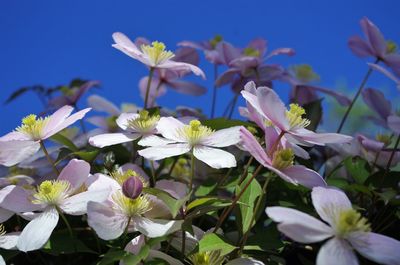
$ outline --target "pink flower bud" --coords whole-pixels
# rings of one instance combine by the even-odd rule
[[[125,196],[132,199],[135,199],[140,196],[141,193],[143,188],[143,184],[142,180],[139,177],[133,176],[131,177],[130,177],[125,181],[124,182],[122,186],[122,191]]]

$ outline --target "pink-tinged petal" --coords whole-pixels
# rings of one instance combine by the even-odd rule
[[[224,129],[219,130],[215,132],[206,138],[202,141],[202,144],[209,146],[216,147],[225,147],[229,146],[234,145],[240,142],[240,126],[234,126],[236,127],[232,127]]]
[[[8,167],[13,166],[27,159],[36,153],[40,149],[40,144],[37,142],[29,140],[25,141],[14,140],[10,141],[0,141],[0,164]]]
[[[91,108],[88,108],[84,109],[75,113],[64,120],[55,127],[46,126],[45,131],[45,133],[42,139],[45,139],[52,136],[53,135],[66,128],[77,121],[78,120],[82,119],[86,114],[88,112],[92,109]],[[51,116],[52,118],[54,117],[52,116]]]
[[[374,53],[371,48],[367,43],[367,42],[360,37],[358,36],[351,36],[348,41],[348,45],[352,52],[357,56],[363,58],[363,57],[374,56]]]
[[[138,143],[139,145],[144,146],[161,146],[173,143],[175,143],[175,141],[166,139],[158,136],[156,135],[149,135],[147,136],[143,136],[139,142]]]
[[[168,80],[167,85],[176,91],[180,93],[186,94],[188,95],[199,96],[205,94],[207,91],[208,90],[204,87],[191,82],[184,81],[180,81],[176,80],[177,81],[169,81]]]
[[[368,259],[378,263],[388,265],[400,265],[400,241],[394,239],[386,236],[375,233],[369,232],[368,233],[362,232],[355,232],[350,234],[348,238],[353,248],[355,248],[360,254]]]
[[[172,196],[177,199],[180,199],[186,196],[188,191],[187,186],[186,184],[180,182],[169,180],[164,180],[157,181],[156,186],[156,188],[163,190],[167,192]]]
[[[387,54],[384,59],[385,64],[389,67],[390,67],[397,77],[400,77],[400,54],[398,53],[390,53],[392,54]],[[397,88],[400,89],[400,81],[398,78],[397,81]]]
[[[271,89],[267,87],[259,87],[257,90],[257,96],[260,108],[267,119],[271,120],[273,124],[282,130],[287,130],[289,126],[288,121],[286,117],[286,112],[287,110],[284,104],[276,93],[276,92]]]
[[[321,218],[332,226],[334,226],[341,212],[346,210],[353,209],[350,201],[344,192],[340,190],[332,188],[314,187],[311,194],[313,205],[315,209]]]
[[[215,82],[215,86],[218,87],[220,87],[229,84],[233,82],[235,77],[240,71],[240,69],[234,68],[230,68],[221,74]]]
[[[148,98],[148,105],[151,107],[155,106],[157,98],[158,98],[166,94],[167,90],[163,80],[162,80],[156,75],[154,75],[151,81],[150,86]],[[140,96],[144,101],[146,96],[147,90],[148,76],[144,76],[146,77],[141,78],[139,82],[139,84]],[[173,73],[173,70],[168,71]]]
[[[379,72],[380,72],[386,76],[390,79],[393,80],[397,85],[399,89],[400,86],[400,79],[398,78],[393,74],[381,66],[377,64],[368,63],[369,67],[370,67],[375,70]],[[400,55],[399,57],[399,62],[400,60]]]
[[[138,151],[139,154],[147,159],[152,160],[160,160],[169,157],[171,157],[183,154],[189,152],[191,148],[188,144],[168,144],[170,145],[161,146],[151,147]]]
[[[109,124],[107,120],[107,118],[99,116],[94,116],[86,119],[86,121],[95,126],[103,129],[108,130],[109,128]]]
[[[135,113],[121,113],[117,119],[116,120],[117,125],[123,130],[127,130],[128,129],[129,121],[132,120],[137,119],[139,116],[139,114]]]
[[[101,202],[105,201],[108,197],[111,191],[110,187],[103,187],[103,189],[91,190],[90,191],[82,192],[65,199],[59,207],[66,213],[70,215],[82,215],[87,213],[87,205],[89,201],[97,202]]]
[[[97,95],[92,95],[88,97],[87,102],[88,102],[88,106],[92,108],[93,110],[101,112],[105,112],[113,116],[116,116],[120,114],[120,111],[118,107],[113,104],[113,103],[102,97]]]
[[[273,221],[278,222],[278,230],[284,234],[288,237],[297,242],[304,243],[313,243],[325,240],[333,235],[332,229],[324,223],[317,219],[309,215],[294,209],[283,207],[266,207],[266,213]]]
[[[198,53],[195,48],[187,47],[184,47],[180,48],[175,51],[175,56],[171,59],[178,62],[182,62],[189,63],[194,65],[198,65],[200,60],[199,54]]]
[[[127,36],[120,32],[116,32],[112,34],[112,36],[115,42],[112,46],[117,49],[129,56],[140,61],[142,61],[144,58],[143,54],[138,48]]]
[[[247,151],[261,164],[265,166],[266,165],[271,165],[271,160],[267,155],[265,151],[258,142],[255,138],[248,130],[241,126],[240,131],[240,135],[242,142],[242,144]]]
[[[6,221],[14,215],[14,212],[10,211],[6,209],[0,208],[0,223],[4,223]]]
[[[19,140],[21,141],[26,140],[31,140],[30,137],[23,133],[17,131],[13,131],[1,137],[0,136],[0,141],[4,141]]]
[[[312,144],[321,145],[337,143],[345,143],[350,142],[353,138],[353,137],[341,134],[335,133],[316,133],[312,131],[305,129],[299,129],[290,133],[295,138],[300,141],[305,141]]]
[[[165,138],[176,141],[177,142],[185,142],[185,139],[178,134],[178,131],[186,125],[182,123],[182,122],[172,117],[161,117],[156,127],[158,132]]]
[[[294,49],[290,48],[279,48],[277,49],[276,49],[272,51],[271,52],[267,57],[267,59],[268,59],[274,56],[281,55],[293,56],[296,53]]]
[[[133,141],[139,138],[141,135],[137,133],[105,133],[107,134],[102,134],[94,136],[89,138],[89,144],[96,147],[101,148],[108,146],[124,143]]]
[[[88,191],[96,191],[98,190],[102,191],[106,187],[110,188],[112,191],[119,190],[121,189],[121,185],[115,180],[109,176],[98,173],[90,176],[85,183],[86,186]]]
[[[306,85],[298,85],[300,86],[296,86],[301,89],[302,88],[308,89],[320,92],[331,96],[335,99],[337,100],[337,102],[343,106],[347,106],[350,105],[351,101],[348,97],[340,93],[336,92],[332,90],[321,87]]]
[[[52,207],[47,209],[27,224],[20,235],[17,245],[18,249],[24,252],[40,249],[48,240],[57,224],[59,219],[59,215],[56,208]]]
[[[325,181],[318,173],[313,170],[312,170],[300,165],[295,165],[293,166],[292,166],[282,170],[282,172],[298,183],[306,187],[311,188],[321,186],[325,186],[327,185]]]
[[[166,235],[173,233],[181,229],[182,223],[183,225],[183,220],[174,220],[150,219],[146,218],[137,216],[139,217],[137,217],[133,218],[132,221],[136,230],[137,230],[146,236],[152,238],[160,237]]]
[[[32,198],[32,192],[24,189],[20,186],[10,185],[0,190],[0,207],[10,211],[18,213],[22,212],[26,212],[33,211],[41,209],[41,205],[37,204],[33,204],[31,200]]]
[[[310,156],[308,152],[299,146],[298,145],[289,143],[289,148],[293,149],[295,155],[304,159],[310,159]]]
[[[400,117],[395,115],[392,115],[387,118],[387,121],[389,128],[398,134],[400,134]]]
[[[132,170],[141,176],[145,181],[149,181],[149,178],[145,171],[142,168],[135,164],[129,163],[127,163],[123,165],[117,170],[120,171],[125,172],[129,170]]]
[[[73,107],[67,105],[62,107],[55,112],[49,117],[49,121],[48,122],[43,130],[43,136],[45,136],[49,134],[49,132],[53,131],[63,123],[66,119],[72,112],[73,111]]]
[[[386,52],[386,42],[382,34],[376,25],[371,22],[368,18],[364,17],[360,22],[361,27],[369,42],[376,55],[382,58],[383,58]]]
[[[119,213],[115,212],[111,203],[107,203],[89,202],[87,205],[87,209],[88,223],[90,227],[94,229],[97,234],[101,239],[108,240],[116,239],[122,235],[128,223],[128,217]]]
[[[320,248],[317,258],[316,265],[336,265],[340,264],[353,265],[358,265],[359,263],[357,258],[350,245],[344,240],[336,238],[333,238],[328,241]]]
[[[133,254],[137,255],[141,249],[142,247],[145,243],[145,238],[143,235],[139,235],[134,238],[126,245],[125,250]]]
[[[0,248],[5,249],[12,250],[10,249],[15,249],[20,235],[20,232],[11,232],[13,233],[8,233],[4,235],[0,236]]]
[[[392,106],[390,101],[386,99],[384,95],[381,91],[374,89],[370,88],[366,89],[362,91],[362,96],[365,103],[383,119],[386,119],[392,112]]]
[[[167,60],[167,61],[158,65],[157,64],[157,68],[170,69],[177,69],[177,70],[181,69],[185,69],[189,70],[195,74],[196,75],[200,76],[204,79],[205,79],[205,75],[203,71],[198,67],[194,65],[182,62],[176,62],[171,60]]]
[[[260,261],[250,258],[239,258],[232,260],[225,264],[228,265],[264,265],[264,263]]]
[[[75,190],[79,189],[85,182],[88,178],[90,173],[90,164],[83,160],[73,159],[63,168],[63,169],[60,173],[59,178],[58,176],[57,180],[63,180],[68,181],[71,185],[71,189]]]
[[[211,167],[214,168],[218,169],[223,168],[228,168],[235,167],[236,165],[236,160],[234,156],[230,153],[219,149],[207,147],[205,146],[195,146],[193,149],[193,154],[198,160],[202,161]]]
[[[174,258],[160,251],[150,249],[149,252],[148,258],[145,260],[160,259],[161,259],[167,262],[168,264],[173,265],[184,265],[182,262],[177,259]]]
[[[222,64],[229,65],[235,59],[241,56],[241,53],[239,49],[235,47],[230,43],[225,41],[222,41],[218,43],[215,49],[215,51],[219,54],[221,61]]]

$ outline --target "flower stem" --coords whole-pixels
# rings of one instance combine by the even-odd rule
[[[144,108],[146,109],[148,105],[149,91],[150,93],[151,81],[154,73],[154,69],[156,68],[150,67],[148,79],[146,90],[145,99]]]
[[[285,133],[285,131],[281,131],[281,132],[278,137],[275,141],[273,145],[271,146],[269,151],[268,152],[268,156],[272,158],[273,155],[279,145],[281,140]]]
[[[395,145],[392,152],[391,153],[391,154],[386,167],[386,171],[387,173],[390,169],[391,164],[393,160],[395,154],[398,146],[399,146],[400,140],[400,134],[399,134],[396,141]]]
[[[340,133],[349,114],[353,107],[355,103],[362,91],[366,83],[373,71],[373,69],[371,68],[369,68],[358,89],[353,99],[347,109],[343,117],[337,130],[337,133]],[[377,64],[379,61],[379,59],[378,59],[373,63]]]
[[[150,165],[151,171],[152,181],[151,185],[153,188],[156,184],[156,179],[155,170],[154,161],[150,160],[149,163],[150,161]]]
[[[43,151],[48,161],[52,166],[53,169],[57,176],[58,175],[60,174],[60,172],[57,168],[54,162],[50,156],[43,142],[44,141],[40,141],[40,144],[41,148]]]
[[[191,155],[191,174],[189,182],[189,193],[193,192],[192,191],[193,182],[195,171],[195,158],[192,150]]]
[[[63,220],[63,221],[65,224],[68,230],[70,237],[72,241],[75,241],[75,237],[71,226],[66,217],[61,210],[57,208],[57,210],[60,216]],[[77,252],[77,250],[75,242],[73,242],[74,247],[74,251]]]
[[[211,118],[214,118],[215,110],[216,101],[217,95],[217,88],[215,82],[217,80],[218,74],[218,65],[216,64],[214,64],[214,77],[213,94],[212,102],[211,113]]]
[[[233,99],[232,106],[231,104],[231,109],[229,113],[228,117],[230,120],[232,116],[235,109],[236,104],[238,99],[239,94],[237,93],[236,93]]]

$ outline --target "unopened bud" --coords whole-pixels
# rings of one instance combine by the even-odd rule
[[[140,196],[141,193],[143,189],[143,184],[142,180],[139,177],[133,176],[131,177],[130,177],[125,181],[124,182],[122,186],[122,191],[125,196],[132,199],[135,199]]]

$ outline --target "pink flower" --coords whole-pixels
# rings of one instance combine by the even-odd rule
[[[320,249],[317,258],[316,265],[348,264],[355,265],[359,264],[356,256],[353,251],[353,248],[363,256],[377,263],[388,265],[393,265],[400,264],[400,242],[392,238],[382,235],[370,232],[370,227],[366,219],[353,209],[351,203],[344,192],[331,188],[315,187],[312,192],[312,201],[315,209],[324,222],[297,210],[284,207],[266,207],[266,213],[273,221],[278,222],[278,230],[293,240],[304,244],[314,243],[329,239]]]
[[[299,145],[310,146],[315,144],[318,145],[324,145],[328,143],[340,143],[349,142],[352,138],[352,137],[340,134],[332,133],[316,133],[305,128],[310,124],[309,120],[302,117],[305,113],[305,110],[297,104],[291,104],[289,110],[287,110],[284,104],[277,94],[271,89],[267,87],[256,87],[254,82],[250,82],[245,85],[245,90],[241,92],[243,96],[250,105],[261,115],[266,119],[267,125],[272,126],[283,136],[280,138],[286,138],[286,140],[295,145]]]
[[[258,162],[275,173],[284,180],[293,184],[296,185],[300,184],[310,188],[317,186],[326,186],[324,179],[316,172],[301,165],[294,165],[294,152],[289,148],[272,150],[271,154],[264,150],[252,134],[246,129],[243,126],[240,130],[242,145]]]
[[[22,119],[22,125],[12,132],[0,137],[0,165],[11,166],[17,164],[36,153],[40,147],[40,142],[54,135],[72,124],[76,121],[83,118],[90,109],[89,107],[71,115],[74,107],[68,106],[64,106],[48,117],[43,118],[39,118],[35,115],[31,114]]]
[[[235,158],[232,154],[216,148],[238,144],[239,140],[239,127],[235,127],[214,131],[203,125],[197,120],[192,120],[188,126],[173,117],[162,117],[158,123],[157,130],[169,143],[160,146],[159,141],[148,141],[143,145],[152,146],[137,152],[142,156],[150,160],[158,160],[191,152],[193,152],[193,156],[214,168],[219,168],[236,167],[236,162]]]
[[[155,41],[150,45],[143,44],[139,47],[134,43],[126,36],[123,33],[117,32],[113,34],[113,38],[115,42],[112,46],[117,49],[121,51],[127,55],[135,59],[152,68],[166,69],[177,70],[184,70],[193,72],[195,75],[199,75],[205,78],[205,74],[201,69],[194,65],[182,62],[176,62],[171,59],[175,56],[171,51],[165,50],[165,46],[163,43]]]

